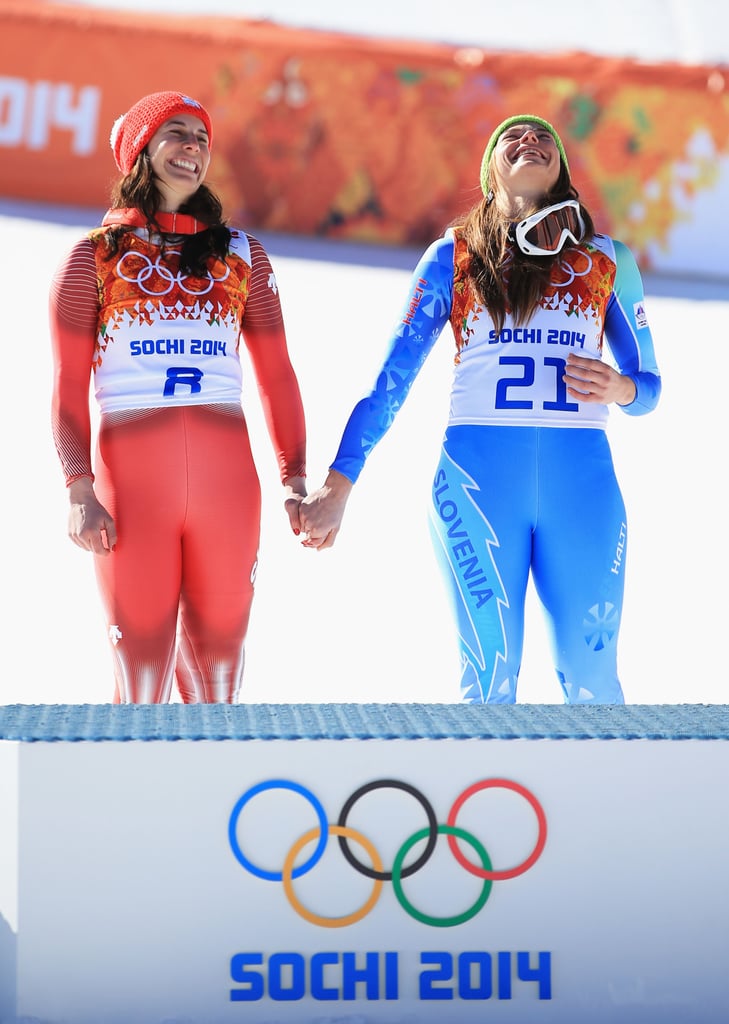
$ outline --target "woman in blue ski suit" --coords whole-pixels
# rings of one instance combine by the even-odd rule
[[[522,655],[525,599],[530,571],[546,614],[555,668],[565,703],[624,703],[617,671],[617,645],[622,611],[628,534],[625,510],[605,430],[610,403],[629,415],[642,415],[655,409],[662,387],[644,307],[643,285],[635,260],[624,244],[597,233],[572,184],[565,149],[555,128],[539,116],[525,114],[508,118],[494,130],[482,158],[481,175],[483,198],[463,221],[430,246],[416,267],[401,318],[374,387],[353,409],[325,484],[303,501],[300,512],[305,546],[323,550],[335,542],[349,494],[371,450],[384,435],[448,320],[457,344],[448,423],[433,484],[432,534],[457,623],[462,670],[461,693],[466,702],[515,703]],[[617,370],[605,360],[605,339]]]

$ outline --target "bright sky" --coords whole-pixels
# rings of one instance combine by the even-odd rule
[[[652,61],[679,61],[691,63],[729,63],[729,5],[712,0],[613,0],[609,3],[577,3],[573,0],[511,0],[507,4],[490,0],[460,0],[456,5],[429,0],[370,0],[366,3],[349,3],[342,0],[152,0],[74,0],[90,6],[178,14],[218,14],[267,19],[299,26],[405,39],[417,39],[496,49],[558,51],[578,50],[599,54],[612,54]]]

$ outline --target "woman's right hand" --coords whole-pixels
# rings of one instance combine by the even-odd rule
[[[108,555],[113,551],[117,541],[116,527],[112,518],[96,497],[91,479],[86,476],[71,483],[68,488],[70,503],[68,522],[68,535],[76,545],[97,555]]]
[[[338,534],[348,498],[353,486],[349,479],[332,469],[328,475],[324,485],[304,499],[299,506],[299,516],[302,530],[305,535],[303,546],[320,550],[332,547]]]

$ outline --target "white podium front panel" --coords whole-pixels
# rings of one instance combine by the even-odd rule
[[[726,808],[727,743],[711,739],[589,738],[318,738],[309,739],[143,739],[0,743],[0,768],[18,762],[17,887],[0,880],[0,912],[17,936],[16,1016],[50,1024],[334,1024],[451,1024],[488,1021],[522,1023],[716,1024],[729,1005],[726,957],[729,935],[729,888],[725,883],[729,836]],[[13,870],[12,840],[0,856],[4,875]],[[6,785],[2,811],[13,817]]]

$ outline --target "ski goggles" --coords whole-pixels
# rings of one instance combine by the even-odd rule
[[[528,217],[515,225],[515,237],[520,250],[528,255],[539,256],[548,256],[560,252],[567,240],[578,245],[585,233],[585,227],[578,200],[570,199],[543,209]]]

